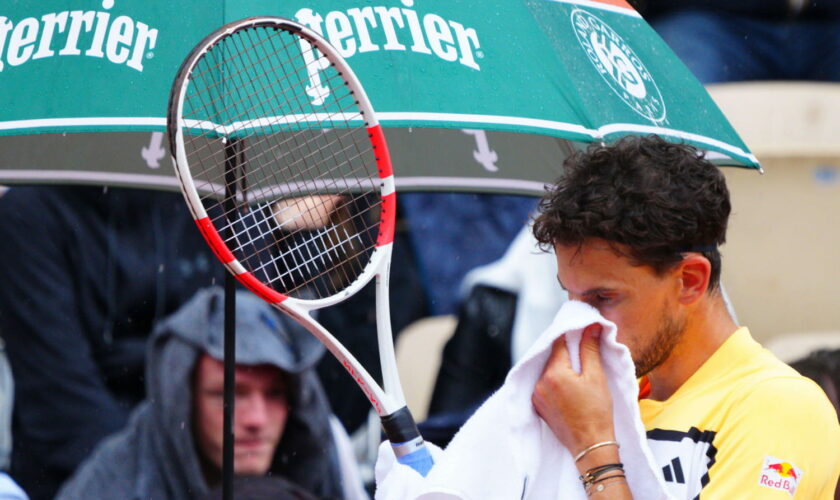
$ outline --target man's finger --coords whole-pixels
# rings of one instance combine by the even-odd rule
[[[551,400],[555,393],[555,389],[558,385],[564,385],[563,381],[571,370],[571,363],[565,338],[564,336],[554,340],[551,351],[544,367],[542,373],[535,386],[532,396],[532,402],[539,416],[544,417],[543,409],[549,404],[544,401]]]
[[[600,324],[595,323],[588,326],[583,333],[580,346],[581,370],[583,373],[592,367],[600,366],[600,339],[602,328]]]
[[[546,363],[546,368],[556,366],[571,369],[571,363],[567,345],[565,339],[565,335],[555,340],[552,346],[552,350]]]

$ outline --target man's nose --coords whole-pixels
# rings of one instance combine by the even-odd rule
[[[247,427],[262,427],[267,421],[267,403],[265,397],[259,394],[251,394],[238,398],[235,403],[236,405],[235,411],[240,425]]]

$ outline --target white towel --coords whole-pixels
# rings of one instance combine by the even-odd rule
[[[613,400],[616,438],[621,444],[619,451],[634,498],[648,500],[670,499],[647,444],[637,402],[638,390],[634,367],[628,349],[616,341],[616,327],[587,304],[571,301],[564,304],[549,327],[534,343],[524,356],[510,371],[503,386],[481,406],[456,435],[445,451],[434,448],[435,465],[425,479],[407,466],[397,463],[388,443],[381,444],[376,468],[377,500],[439,499],[488,500],[516,500],[587,499],[571,452],[564,448],[534,410],[531,401],[532,392],[550,354],[553,341],[560,336],[565,336],[573,368],[580,371],[579,346],[583,329],[594,322],[602,325],[601,354]]]

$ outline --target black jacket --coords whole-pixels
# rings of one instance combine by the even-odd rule
[[[482,403],[502,385],[508,372],[512,366],[512,328],[516,310],[517,296],[510,292],[483,285],[475,285],[459,309],[456,330],[444,347],[441,363],[430,404],[428,420],[421,424],[424,437],[440,446],[445,446],[463,424]]]
[[[11,474],[34,500],[51,498],[58,486],[104,437],[123,427],[133,406],[144,397],[143,372],[146,340],[156,322],[173,312],[199,289],[222,279],[223,271],[196,229],[180,194],[97,187],[13,187],[0,200],[0,333],[5,341],[17,388],[13,424],[14,445]]]

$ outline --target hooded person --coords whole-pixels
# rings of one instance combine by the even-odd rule
[[[57,500],[89,498],[109,499],[176,500],[202,497],[218,486],[221,476],[221,381],[223,350],[223,290],[217,287],[200,291],[185,305],[156,328],[150,340],[146,373],[147,398],[134,412],[126,428],[105,440],[61,488]],[[299,325],[247,291],[237,292],[236,325],[237,396],[234,423],[235,474],[278,476],[290,480],[320,498],[365,498],[354,462],[342,459],[347,437],[332,414],[313,367],[324,352],[323,346]],[[240,409],[258,405],[262,410],[259,425],[269,429],[251,434],[242,425],[249,425]],[[258,465],[267,445],[269,449],[265,467]],[[256,387],[257,403],[250,402],[250,388]],[[207,397],[217,399],[208,414]],[[271,405],[279,409],[271,415]],[[204,373],[209,370],[215,382]],[[240,383],[257,385],[240,387]]]

